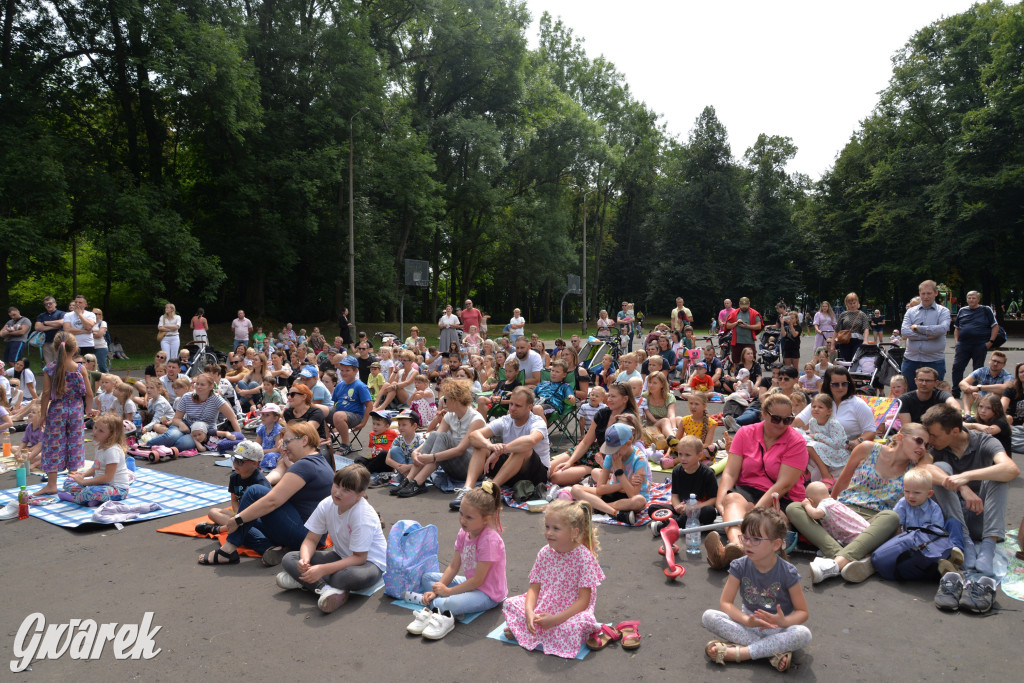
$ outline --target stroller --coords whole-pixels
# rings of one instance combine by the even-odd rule
[[[885,345],[863,344],[858,348],[851,362],[835,361],[839,364],[848,368],[857,393],[869,395],[877,395],[881,393],[891,377],[899,373],[902,360],[902,349],[897,349],[900,353],[895,355],[892,350],[885,350]],[[894,356],[899,355],[899,360]]]
[[[766,372],[771,372],[771,367],[780,360],[781,347],[778,340],[781,335],[779,328],[774,326],[767,326],[761,333],[758,340],[758,361]]]
[[[227,354],[216,350],[208,344],[191,342],[181,347],[189,350],[190,354],[191,363],[186,375],[193,379],[203,372],[204,368],[208,365],[214,365],[227,362]]]

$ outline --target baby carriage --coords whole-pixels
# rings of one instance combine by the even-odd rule
[[[852,361],[848,362],[836,360],[837,365],[848,367],[853,382],[855,391],[862,394],[873,395],[879,394],[892,376],[899,373],[902,355],[898,361],[892,356],[892,352],[885,349],[884,345],[862,344],[855,353]]]
[[[204,372],[206,365],[214,365],[227,362],[227,354],[216,350],[211,346],[205,343],[199,342],[190,342],[181,348],[189,350],[191,362],[190,366],[187,372],[187,376],[193,379]]]
[[[779,361],[781,349],[778,342],[781,333],[778,327],[772,326],[768,326],[761,332],[758,342],[758,361],[764,370],[770,373],[773,365]]]

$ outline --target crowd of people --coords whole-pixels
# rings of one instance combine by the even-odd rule
[[[776,307],[781,360],[766,369],[756,359],[757,336],[768,323],[744,296],[733,309],[730,299],[716,318],[729,341],[729,358],[694,338],[692,313],[679,297],[667,323],[641,335],[640,317],[626,301],[614,320],[601,310],[597,338],[619,337],[625,352],[593,361],[578,334],[548,346],[527,330],[518,308],[499,337],[487,337],[487,317],[468,300],[457,315],[450,305],[438,321],[439,345],[430,345],[415,326],[406,340],[388,339],[377,349],[366,335],[326,338],[287,326],[269,338],[240,311],[230,324],[235,344],[225,363],[193,368],[179,341],[182,319],[170,303],[158,321],[159,352],[134,385],[106,371],[98,355],[102,318],[80,295],[63,315],[50,297],[34,328],[46,335],[42,386],[38,387],[19,346],[31,323],[12,307],[5,353],[26,407],[34,433],[37,462],[49,479],[34,495],[56,495],[84,506],[130,497],[128,441],[152,462],[210,449],[232,457],[231,507],[214,509],[198,533],[228,532],[224,544],[199,558],[200,565],[238,564],[241,545],[258,552],[266,566],[282,565],[279,587],[315,591],[322,611],[333,612],[355,591],[374,585],[386,570],[386,538],[364,491],[384,484],[401,500],[436,489],[455,492],[446,504],[461,515],[455,558],[443,573],[424,575],[413,599],[423,605],[407,628],[430,639],[445,636],[459,615],[503,606],[510,637],[529,649],[572,658],[584,642],[596,650],[619,638],[639,646],[638,623],[603,626],[594,617],[596,589],[605,578],[597,558],[595,514],[629,525],[661,506],[682,528],[690,494],[698,499],[702,524],[720,517],[729,527],[705,535],[707,564],[729,573],[718,609],[706,611],[703,624],[717,636],[704,650],[715,663],[767,658],[781,671],[811,639],[798,571],[784,558],[797,532],[820,553],[811,564],[812,583],[836,577],[859,583],[875,573],[872,557],[900,534],[918,526],[932,526],[955,541],[938,566],[938,607],[988,611],[995,596],[994,546],[1004,538],[1008,483],[1020,473],[1010,454],[1024,442],[1024,362],[1010,375],[997,345],[998,322],[986,315],[973,291],[954,321],[956,386],[943,388],[948,310],[935,303],[935,282],[923,281],[902,322],[903,373],[890,379],[888,392],[898,407],[880,424],[857,393],[849,367],[860,345],[878,343],[879,317],[866,315],[852,292],[837,316],[825,301],[813,319],[814,357],[800,369],[804,318],[782,305]],[[502,492],[520,485],[549,499],[544,540],[525,595],[508,599],[499,519]],[[671,503],[654,503],[652,467],[671,471]],[[549,435],[576,425],[579,438],[570,449],[557,454]],[[95,466],[80,472],[87,424],[98,446]],[[189,322],[194,341],[207,343],[210,325],[200,308]],[[742,401],[742,414],[715,416],[710,406],[724,399]],[[356,440],[369,424],[364,454],[336,472],[335,457],[360,453]],[[976,364],[969,377],[956,379],[969,360]],[[323,535],[331,536],[333,551],[320,548]],[[58,489],[57,474],[72,472]],[[126,436],[125,421],[139,426]]]

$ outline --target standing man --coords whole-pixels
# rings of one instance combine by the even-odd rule
[[[732,330],[731,351],[731,359],[734,365],[739,365],[743,349],[748,347],[755,350],[755,335],[764,327],[762,315],[750,306],[749,298],[741,297],[739,301],[739,308],[732,311],[726,321],[726,329]]]
[[[244,310],[239,309],[236,317],[231,324],[233,336],[232,350],[240,344],[244,344],[248,348],[249,339],[253,329],[252,323],[245,315]]]
[[[681,297],[676,297],[676,307],[670,312],[671,325],[671,329],[677,331],[681,334],[686,324],[692,324],[693,319],[691,311],[684,306],[684,299]]]
[[[7,364],[13,366],[14,362],[25,356],[28,335],[32,327],[31,321],[26,317],[22,316],[19,309],[15,306],[9,306],[9,313],[10,319],[0,331],[0,335],[6,342],[4,359]]]
[[[44,312],[37,316],[34,329],[45,333],[45,341],[42,351],[44,365],[56,359],[55,353],[52,347],[53,340],[57,332],[63,329],[63,320],[65,312],[58,309],[55,298],[50,295],[44,299]]]
[[[959,399],[961,392],[961,384],[968,361],[972,362],[972,368],[975,372],[983,368],[987,351],[992,348],[998,335],[999,327],[994,313],[990,307],[980,305],[981,296],[979,292],[971,290],[966,297],[968,306],[959,309],[954,322],[954,340],[956,344],[952,372],[953,395]]]
[[[78,293],[71,302],[71,310],[64,315],[63,322],[63,330],[68,333],[73,334],[81,354],[94,353],[94,339],[92,335],[93,328],[96,323],[96,316],[91,312],[86,310],[87,302],[85,296]]]
[[[917,369],[925,366],[933,368],[937,373],[939,382],[943,379],[946,371],[945,350],[945,340],[950,326],[950,313],[947,308],[936,303],[937,285],[933,280],[926,280],[919,285],[920,304],[910,307],[907,311],[902,323],[901,335],[906,342],[906,350],[900,371],[908,381],[908,390],[912,391],[916,388],[915,379]]]
[[[731,299],[724,299],[724,308],[720,310],[718,316],[719,330],[725,329],[726,323],[734,310]]]
[[[539,384],[542,371],[544,366],[543,361],[539,354],[530,348],[530,342],[524,337],[520,337],[516,340],[515,347],[515,353],[520,365],[520,370],[524,373],[526,386],[535,386]]]
[[[465,306],[459,315],[463,330],[468,335],[472,326],[476,326],[479,332],[483,323],[482,312],[478,309],[474,307],[472,300],[467,298],[465,301]]]
[[[621,309],[617,314],[617,320],[620,336],[628,337],[628,352],[632,352],[633,340],[633,325],[634,319],[629,309],[629,302],[623,301]]]

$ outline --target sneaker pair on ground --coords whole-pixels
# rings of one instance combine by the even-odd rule
[[[424,607],[423,609],[415,612],[413,621],[407,625],[407,630],[410,634],[419,635],[432,640],[440,640],[454,629],[455,621],[454,615],[449,610],[441,611],[435,608]]]
[[[406,498],[411,497],[425,493],[428,489],[426,483],[422,484],[418,484],[414,479],[406,479],[403,483],[390,491],[390,495],[395,495],[401,498]]]
[[[318,606],[324,614],[329,614],[335,611],[347,602],[350,595],[349,591],[335,588],[326,584],[314,590],[319,595]],[[291,590],[304,588],[303,584],[283,570],[277,574],[276,581],[279,587],[286,590]]]
[[[815,557],[810,564],[812,583],[816,584],[826,579],[840,576],[847,581],[853,583],[862,582],[875,573],[875,569],[871,561],[870,557],[859,560],[849,562],[840,569],[836,561],[831,558]]]
[[[943,575],[934,602],[939,609],[954,611],[960,609],[978,613],[988,612],[993,606],[998,585],[994,579],[985,575],[975,580],[965,581],[962,575],[954,571],[950,571]]]

